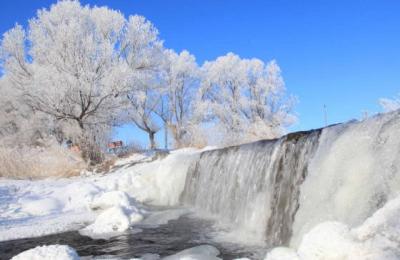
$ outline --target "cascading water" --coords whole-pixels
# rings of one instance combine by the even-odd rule
[[[205,152],[201,156],[199,160],[189,169],[184,190],[181,199],[183,203],[204,210],[209,213],[216,215],[221,219],[248,230],[260,240],[267,240],[268,245],[274,246],[288,243],[291,236],[291,229],[295,214],[298,208],[299,188],[306,176],[308,161],[312,156],[318,143],[320,129],[315,131],[290,134],[280,139],[268,141],[261,141],[240,146]]]
[[[222,221],[232,224],[236,229],[243,228],[259,241],[265,241],[267,246],[288,245],[296,246],[304,234],[320,222],[334,220],[353,226],[361,223],[388,200],[396,195],[400,190],[400,120],[399,111],[377,116],[361,122],[352,122],[312,131],[290,134],[276,140],[264,141],[216,150],[203,152],[198,160],[193,163],[187,173],[185,187],[180,199],[182,204],[190,206],[215,216]]]

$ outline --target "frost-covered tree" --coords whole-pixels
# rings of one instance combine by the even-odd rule
[[[202,68],[203,74],[196,111],[198,116],[202,116],[205,121],[214,126],[214,130],[223,143],[227,144],[251,141],[266,138],[273,138],[281,135],[284,127],[293,122],[295,118],[291,112],[293,103],[293,99],[287,97],[285,93],[285,86],[278,66],[274,60],[267,64],[257,59],[242,59],[233,53],[229,53],[225,56],[219,57],[214,61],[205,63]]]
[[[152,24],[140,16],[131,16],[127,20],[120,12],[104,7],[81,6],[79,2],[65,0],[53,5],[48,9],[39,10],[36,17],[30,20],[28,28],[17,25],[5,34],[1,42],[1,62],[4,72],[13,88],[19,91],[21,100],[33,110],[47,115],[56,120],[65,133],[65,138],[73,138],[82,140],[93,139],[100,139],[90,135],[97,133],[94,129],[112,125],[117,120],[125,106],[128,94],[130,103],[134,100],[133,96],[140,96],[143,88],[142,79],[148,77],[150,71],[153,75],[158,68],[156,54],[160,55],[162,51],[162,43],[158,38],[158,32]],[[135,119],[141,115],[133,115]]]
[[[155,134],[161,129],[155,119],[155,112],[161,100],[160,77],[160,70],[163,47],[162,42],[158,37],[158,31],[151,22],[147,21],[144,17],[138,16],[131,16],[127,25],[126,33],[121,43],[123,52],[122,53],[129,69],[129,74],[128,87],[126,96],[128,100],[127,112],[128,120],[134,123],[140,129],[146,132],[149,138],[150,148],[153,149],[156,147]]]
[[[12,133],[28,133],[29,125],[37,139],[47,136],[57,137],[59,142],[68,139],[88,147],[98,147],[84,152],[92,157],[106,141],[115,122],[131,122],[148,134],[151,148],[155,147],[155,136],[163,121],[169,130],[177,147],[198,143],[208,127],[213,127],[214,132],[209,132],[210,136],[222,138],[225,143],[250,141],[255,139],[276,137],[295,119],[291,112],[292,100],[285,95],[285,88],[278,65],[273,61],[266,64],[256,59],[243,59],[231,53],[205,64],[199,70],[194,56],[185,50],[178,54],[171,50],[165,50],[154,25],[141,16],[130,16],[127,20],[120,12],[104,7],[82,6],[79,1],[63,0],[46,9],[39,10],[36,16],[30,20],[27,28],[17,25],[3,35],[0,47],[0,66],[4,75],[0,88],[0,135],[6,136]]]
[[[400,96],[398,96],[392,99],[384,98],[379,99],[379,103],[385,112],[389,112],[395,110],[400,109]]]
[[[171,131],[175,143],[175,147],[182,147],[190,144],[192,132],[195,124],[193,116],[193,105],[198,88],[199,80],[199,69],[194,56],[185,50],[178,54],[172,50],[165,50],[164,54],[163,79],[164,88],[163,89],[163,97],[157,110],[157,112],[166,125]]]
[[[31,145],[40,145],[47,139],[51,137],[57,138],[59,133],[57,124],[49,116],[33,110],[22,101],[19,91],[13,87],[9,80],[5,77],[0,78],[0,144],[8,146]]]
[[[37,16],[29,21],[29,26],[26,31],[18,25],[5,34],[2,43],[2,48],[5,72],[17,88],[22,89],[24,101],[34,109],[50,115],[58,120],[75,121],[82,130],[89,124],[108,123],[119,109],[119,95],[126,87],[124,74],[127,70],[126,65],[120,57],[119,46],[124,27],[124,17],[118,12],[105,8],[82,6],[76,1],[61,1],[50,8],[38,11]]]
[[[150,149],[156,148],[155,135],[160,129],[159,123],[155,121],[155,112],[157,107],[161,101],[161,96],[159,90],[159,85],[150,79],[145,81],[144,79],[140,82],[136,82],[135,85],[134,90],[128,93],[127,97],[129,101],[128,115],[128,119],[132,121],[137,127],[147,133],[149,138]]]

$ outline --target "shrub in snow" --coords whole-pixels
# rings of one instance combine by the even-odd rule
[[[15,178],[21,179],[30,178],[60,177],[64,177],[78,175],[86,166],[81,157],[77,154],[55,143],[51,143],[43,147],[30,147],[26,146],[16,147],[12,147],[0,146],[0,177]]]
[[[13,257],[12,260],[67,260],[78,260],[80,259],[78,255],[74,249],[68,246],[62,245],[52,245],[48,246],[40,246],[23,252]]]

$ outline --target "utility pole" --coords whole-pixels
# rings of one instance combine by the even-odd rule
[[[165,132],[164,135],[164,139],[165,145],[164,146],[165,150],[168,150],[168,129],[167,122],[165,122],[164,124],[164,128]]]
[[[328,124],[327,113],[327,107],[324,103],[323,107],[324,113],[324,120],[325,128]]]
[[[369,115],[367,110],[364,110],[362,113],[362,120],[364,120],[368,119]]]

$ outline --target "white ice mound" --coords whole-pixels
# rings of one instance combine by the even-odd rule
[[[109,191],[96,196],[88,203],[88,207],[93,210],[100,210],[101,213],[97,216],[95,222],[80,231],[81,234],[95,238],[108,238],[118,234],[129,229],[130,225],[139,222],[143,219],[143,215],[141,214],[141,210],[136,207],[132,199],[123,191]]]
[[[80,259],[78,255],[74,249],[68,246],[62,245],[50,245],[48,246],[40,246],[23,252],[13,257],[12,260],[78,260]]]
[[[325,222],[318,225],[305,235],[304,236],[298,250],[298,254],[301,259],[308,259],[312,260],[317,259],[326,260],[353,259],[347,257],[359,251],[362,251],[361,244],[357,243],[350,234],[350,230],[347,226],[339,222]]]
[[[93,210],[100,209],[107,209],[115,206],[118,207],[130,208],[131,206],[130,200],[128,196],[125,192],[121,191],[111,191],[102,194],[93,198],[89,203],[89,208]]]
[[[267,254],[265,260],[300,260],[300,259],[295,251],[292,249],[284,247],[278,247],[276,248],[275,248]]]
[[[391,260],[400,259],[400,195],[398,197],[386,203],[385,206],[378,210],[361,225],[359,227],[351,229],[345,224],[338,222],[323,222],[314,227],[311,231],[304,235],[296,253],[291,249],[276,248],[266,255],[266,260],[284,259],[297,260],[333,260],[352,259],[375,260]]]
[[[80,231],[81,234],[95,238],[108,238],[113,236],[121,232],[128,230],[131,224],[137,223],[143,219],[142,215],[134,211],[130,211],[124,208],[118,206],[114,206],[102,212],[96,219],[94,223],[86,227]]]
[[[392,240],[392,242],[397,244],[400,251],[400,196],[388,202],[384,207],[377,211],[360,226],[360,227],[353,229],[353,233],[358,239],[362,240],[366,240],[378,236]]]
[[[222,259],[217,257],[220,253],[218,249],[210,245],[201,245],[191,248],[187,249],[173,255],[163,258],[163,260],[220,260]]]
[[[123,191],[108,191],[92,198],[92,199],[88,204],[89,208],[93,210],[100,210],[101,213],[97,216],[95,222],[80,231],[81,234],[95,238],[108,238],[118,234],[119,233],[127,230],[131,225],[141,221],[143,217],[141,210],[136,207],[132,199]]]

